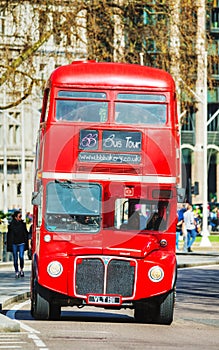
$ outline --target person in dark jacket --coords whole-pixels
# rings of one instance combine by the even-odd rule
[[[23,272],[24,264],[24,253],[27,248],[28,234],[28,233],[25,222],[22,219],[22,215],[20,211],[15,211],[12,217],[14,218],[12,220],[8,227],[7,240],[7,251],[13,253],[13,257],[15,273],[15,278],[24,277],[24,270]],[[20,267],[20,271],[19,273],[18,262],[18,254],[19,256]]]

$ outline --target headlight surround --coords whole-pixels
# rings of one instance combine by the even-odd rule
[[[160,282],[164,277],[164,272],[162,268],[158,266],[154,266],[149,270],[148,274],[149,278],[152,282]]]
[[[61,263],[57,261],[52,261],[52,263],[51,261],[47,267],[47,270],[48,274],[52,277],[58,277],[62,274],[63,270],[63,267]]]

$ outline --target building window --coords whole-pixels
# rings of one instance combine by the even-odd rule
[[[0,35],[4,35],[6,34],[5,27],[6,29],[5,21],[6,23],[5,13],[4,11],[0,13]]]
[[[17,195],[21,195],[21,183],[18,183],[17,186]]]
[[[3,128],[1,124],[0,126],[0,144],[1,148],[3,144]]]
[[[219,114],[217,114],[218,110],[218,103],[209,103],[208,106],[208,120],[215,115],[211,122],[208,126],[208,131],[214,131],[218,132],[219,122]]]
[[[14,113],[9,113],[8,122],[8,145],[13,146],[22,144],[21,143],[21,130],[20,117],[20,113],[18,112],[12,112]]]
[[[181,121],[182,125],[182,131],[194,131],[195,129],[195,116],[196,110],[193,104],[188,103],[186,107],[186,113],[183,117]]]

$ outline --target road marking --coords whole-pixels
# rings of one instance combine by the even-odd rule
[[[40,332],[31,327],[26,325],[20,321],[18,320],[16,320],[15,316],[16,312],[24,306],[25,306],[31,303],[30,302],[29,300],[26,301],[21,303],[11,308],[6,314],[7,317],[9,317],[19,323],[21,328],[27,331],[28,333],[28,338],[32,339],[35,344],[36,347],[40,350],[49,350],[49,349],[45,344],[39,337],[36,333],[40,334]]]
[[[22,349],[22,346],[18,346],[17,345],[13,346],[0,346],[0,349]]]
[[[24,345],[22,344],[27,344],[27,342],[25,341],[20,340],[21,336],[25,333],[20,332],[15,334],[11,333],[1,333],[0,336],[0,349],[20,349],[24,348]]]

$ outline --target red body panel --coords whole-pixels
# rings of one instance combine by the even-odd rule
[[[95,164],[81,164],[78,160],[79,131],[85,126],[74,126],[58,125],[56,124],[49,127],[46,131],[44,150],[45,154],[44,158],[43,171],[61,172],[66,173],[80,171],[80,166],[85,168],[85,172],[90,171],[97,165]],[[140,128],[135,127],[135,130],[141,131],[143,140],[142,139],[143,149],[141,155],[142,159],[141,164],[133,166],[137,174],[145,175],[178,176],[176,164],[176,149],[174,146],[175,140],[172,135],[171,129],[161,129],[143,130]],[[93,125],[89,128],[94,130],[101,127],[97,125]],[[108,169],[116,167],[108,164]],[[110,125],[111,128],[115,128],[119,126]],[[123,128],[123,130],[127,130],[127,127]]]
[[[102,63],[82,61],[78,61],[66,66],[59,67],[52,73],[48,85],[52,86],[67,87],[90,88],[121,89],[125,88],[130,89],[148,90],[167,91],[174,91],[175,85],[171,75],[159,69],[131,64],[133,65],[120,63],[117,64],[113,63]]]
[[[49,290],[57,292],[70,298],[80,298],[86,300],[86,296],[76,291],[76,270],[93,259],[97,265],[101,261],[107,260],[106,264],[114,258],[114,264],[121,260],[131,272],[133,264],[135,269],[132,296],[122,298],[122,300],[138,300],[162,294],[172,289],[174,284],[176,266],[175,247],[176,193],[176,187],[179,175],[178,157],[179,139],[176,110],[175,91],[175,85],[171,76],[167,73],[157,69],[135,65],[107,63],[83,62],[76,62],[70,65],[58,68],[53,72],[48,82],[46,91],[50,90],[50,98],[47,105],[48,115],[45,114],[46,106],[43,106],[36,169],[35,191],[41,191],[42,198],[41,203],[42,213],[36,204],[34,207],[33,244],[34,261],[33,268],[33,274],[41,286]],[[68,181],[97,183],[102,187],[101,210],[102,214],[100,230],[94,234],[75,232],[54,232],[46,227],[47,183],[56,181]],[[117,198],[132,198],[153,200],[153,189],[172,191],[172,197],[167,198],[169,221],[165,230],[156,232],[144,231],[129,231],[115,229],[114,204]],[[123,91],[142,93],[163,94],[166,98],[168,116],[165,125],[117,125],[113,118],[113,99],[118,91]],[[105,162],[85,161],[79,156],[85,151],[79,148],[81,130],[98,130],[99,147],[92,152],[98,154],[110,154],[103,150],[102,140],[105,131],[137,132],[141,137],[141,151],[135,154],[141,160],[135,164],[130,164],[124,160],[124,164]],[[58,91],[63,89],[74,91],[81,91],[85,90],[106,92],[109,104],[109,117],[106,123],[72,123],[55,120],[55,105]],[[149,269],[154,266],[158,266],[164,271],[164,278],[159,282],[153,282],[149,277]],[[53,261],[57,261],[62,265],[63,270],[59,277],[51,277],[48,272],[48,265]],[[115,155],[122,153],[129,155],[127,151],[122,152],[118,150],[113,151]],[[167,243],[162,245],[162,240]]]

